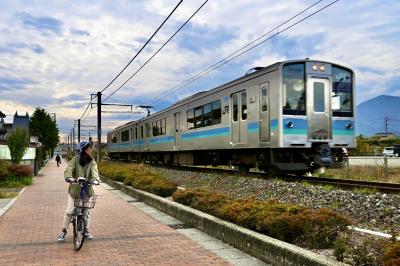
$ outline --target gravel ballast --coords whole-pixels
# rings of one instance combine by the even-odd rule
[[[236,174],[194,172],[161,167],[150,167],[153,171],[162,175],[179,186],[186,188],[198,188],[219,193],[227,194],[236,198],[243,198],[254,197],[259,200],[274,200],[284,203],[291,203],[313,208],[319,208],[323,207],[332,209],[353,219],[355,226],[388,232],[395,232],[399,230],[400,220],[400,195],[396,194],[388,194],[377,192],[366,193],[336,188],[329,186],[311,185],[307,183],[297,182],[287,182],[279,179],[246,177]]]

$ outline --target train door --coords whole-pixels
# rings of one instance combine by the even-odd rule
[[[259,94],[260,92],[259,101],[259,118],[260,128],[259,126],[260,134],[260,142],[262,143],[269,142],[270,140],[270,133],[269,120],[270,122],[269,113],[269,82],[266,82],[259,85]]]
[[[331,125],[330,98],[330,80],[326,78],[314,77],[309,77],[307,85],[307,105],[308,127],[308,140],[319,140],[326,141],[332,139]]]
[[[231,140],[232,144],[247,144],[247,95],[246,90],[231,94],[231,103],[232,109],[231,107],[232,112],[231,121]]]
[[[151,123],[147,122],[145,124],[145,136],[144,141],[145,151],[149,151],[150,149],[149,143],[150,141],[150,128],[151,130],[150,124]]]
[[[175,149],[179,149],[180,147],[180,135],[181,137],[180,120],[181,114],[182,113],[178,112],[174,114],[174,130],[175,140],[174,147]]]

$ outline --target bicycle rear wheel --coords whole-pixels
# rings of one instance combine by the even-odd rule
[[[74,220],[73,227],[74,225],[74,238],[73,236],[74,248],[77,252],[78,251],[82,248],[84,240],[85,240],[86,222],[84,216],[78,215]]]

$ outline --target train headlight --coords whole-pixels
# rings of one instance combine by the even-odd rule
[[[353,128],[353,124],[352,123],[348,123],[346,126],[346,128],[350,130],[351,129]]]
[[[292,121],[288,121],[290,122],[287,122],[287,127],[289,128],[293,128],[294,124]]]
[[[315,72],[316,71],[318,70],[318,66],[317,65],[313,65],[312,68]]]
[[[325,66],[324,65],[320,65],[319,68],[320,71],[323,72],[325,71]]]

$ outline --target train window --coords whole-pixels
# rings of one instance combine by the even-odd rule
[[[306,115],[305,90],[305,68],[304,63],[297,63],[291,64],[284,65],[282,69],[283,77],[283,82],[282,86],[283,92],[283,114],[302,115]]]
[[[122,132],[121,135],[121,141],[124,142],[129,141],[129,130],[126,130]]]
[[[353,92],[352,83],[353,77],[351,71],[337,66],[333,66],[332,69],[332,106],[333,116],[337,116],[352,117],[353,115]]]
[[[150,124],[151,123],[147,122],[145,124],[145,132],[146,138],[149,138],[150,136]]]
[[[212,103],[212,125],[220,124],[221,122],[221,105],[220,100],[218,100],[213,102]]]
[[[325,95],[324,90],[325,92],[324,83],[320,82],[314,82],[314,111],[317,112],[324,112],[325,110]]]
[[[210,103],[203,106],[203,126],[208,126],[212,125],[212,104]]]
[[[158,120],[157,122],[154,122],[152,124],[152,135],[154,136],[158,136],[159,134],[159,126],[157,124]]]
[[[112,138],[112,143],[117,143],[117,138],[118,137],[114,136]]]
[[[144,138],[144,134],[142,133],[144,133],[143,126],[140,126],[141,131],[140,134],[142,140]]]
[[[138,137],[138,127],[136,127],[135,130],[135,138],[137,141]]]
[[[247,118],[247,94],[244,92],[242,92],[241,95],[241,109],[242,113],[241,114],[241,118],[242,120],[246,120]]]
[[[187,129],[193,129],[194,127],[194,109],[189,109],[187,112]]]
[[[233,121],[237,121],[238,119],[238,98],[237,94],[234,94],[232,98],[233,110]]]
[[[261,90],[261,111],[263,112],[268,111],[268,102],[267,87],[262,87]]]
[[[203,115],[203,109],[201,105],[200,107],[196,107],[194,110],[195,117],[194,118],[194,127],[197,128],[202,127],[203,125],[202,117]]]
[[[162,135],[166,134],[166,118],[160,120],[161,133]]]
[[[157,136],[166,134],[166,118],[162,118],[164,119],[158,120],[152,123],[152,134],[153,136]]]

